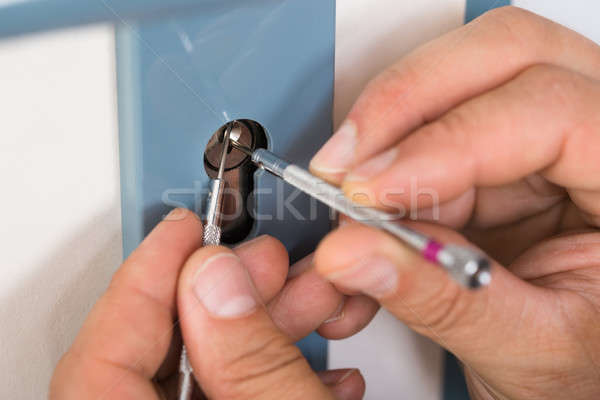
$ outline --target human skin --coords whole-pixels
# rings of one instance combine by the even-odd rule
[[[600,171],[600,48],[589,40],[564,27],[520,9],[509,7],[492,11],[472,23],[419,48],[374,79],[363,92],[340,129],[312,160],[312,172],[342,187],[347,196],[360,203],[388,209],[408,210],[411,206],[411,181],[436,196],[420,196],[417,222],[406,222],[442,242],[477,246],[494,259],[491,286],[477,291],[462,290],[446,273],[384,233],[356,223],[348,223],[329,235],[318,247],[314,261],[316,270],[350,298],[358,293],[372,297],[404,323],[453,352],[462,361],[472,399],[600,399]],[[338,321],[321,328],[321,333],[334,335]],[[344,316],[356,319],[358,313],[347,309]]]
[[[288,276],[288,256],[282,244],[272,237],[261,236],[232,250],[217,246],[202,247],[202,222],[188,210],[175,209],[157,226],[116,272],[107,290],[94,306],[75,341],[57,365],[51,384],[50,400],[87,399],[175,399],[180,342],[174,333],[179,323],[196,379],[210,399],[322,399],[357,400],[362,398],[365,389],[363,377],[357,369],[337,370],[314,373],[294,343],[336,315],[343,296],[310,267],[310,259],[301,261]]]
[[[473,399],[592,399],[600,396],[600,233],[600,128],[600,49],[590,41],[547,20],[513,7],[490,12],[473,23],[422,47],[376,78],[367,88],[350,113],[346,124],[311,162],[313,172],[339,185],[356,201],[374,200],[373,206],[389,206],[391,200],[406,209],[410,207],[410,180],[415,177],[420,187],[434,189],[439,197],[439,219],[428,223],[435,215],[431,197],[421,198],[417,228],[445,243],[475,244],[495,259],[491,287],[471,293],[457,286],[447,275],[389,236],[355,223],[344,224],[323,241],[314,256],[297,264],[286,281],[287,257],[278,241],[263,237],[232,251],[219,247],[200,248],[201,224],[194,216],[177,211],[160,224],[120,269],[84,325],[76,341],[57,366],[51,386],[51,399],[112,398],[159,398],[161,392],[171,390],[178,359],[168,349],[179,348],[171,332],[178,313],[197,379],[212,399],[316,398],[360,399],[365,388],[361,375],[353,370],[327,372],[316,377],[291,344],[315,328],[326,338],[342,338],[357,332],[369,322],[380,303],[403,322],[452,351],[462,362]],[[207,269],[207,261],[219,255],[220,268],[230,270],[229,302],[217,302],[227,298],[194,292]],[[380,195],[392,191],[399,193],[388,200]]]

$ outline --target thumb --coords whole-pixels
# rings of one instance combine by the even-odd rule
[[[498,347],[516,334],[526,306],[534,306],[536,301],[541,302],[546,294],[540,289],[524,282],[496,263],[492,263],[492,280],[490,286],[471,291],[452,281],[448,273],[438,266],[430,263],[398,240],[380,231],[358,224],[350,224],[342,227],[324,239],[317,250],[314,260],[316,270],[342,290],[359,291],[378,300],[381,305],[414,330],[428,337],[455,354],[465,362],[481,365],[496,362]],[[419,224],[418,229],[432,236],[441,243],[466,245],[467,241],[458,234],[443,227]]]
[[[178,306],[183,337],[195,376],[208,398],[215,399],[333,399],[333,395],[312,370],[296,346],[273,323],[262,304],[250,276],[239,258],[231,250],[221,247],[207,247],[199,250],[189,258],[180,277],[178,293]]]

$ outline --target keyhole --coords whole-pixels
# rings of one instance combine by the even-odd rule
[[[221,242],[228,244],[234,244],[246,239],[254,224],[254,220],[249,210],[248,202],[254,189],[254,174],[256,168],[245,154],[230,147],[225,166],[224,180],[226,181],[226,188],[223,198],[222,218],[221,223],[222,235]],[[233,125],[230,137],[252,149],[267,147],[267,137],[264,129],[257,121],[247,120],[235,120]],[[227,124],[217,130],[208,141],[204,156],[204,163],[206,172],[212,179],[216,178],[223,147],[223,137]]]

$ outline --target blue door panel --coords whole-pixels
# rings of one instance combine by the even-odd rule
[[[253,119],[266,129],[270,149],[305,166],[331,133],[334,62],[335,0],[18,0],[0,4],[0,37],[97,22],[114,22],[117,27],[117,54],[123,230],[125,254],[129,254],[168,210],[177,204],[200,211],[207,194],[208,178],[204,170],[203,152],[211,134],[227,121],[235,119]],[[257,221],[250,236],[266,233],[278,237],[287,247],[293,261],[308,254],[329,229],[328,209],[318,205],[316,218],[298,219],[286,208],[273,219]],[[265,174],[257,171],[254,185],[263,192],[254,199],[257,215],[273,214],[277,202],[292,194],[291,189]],[[326,342],[314,336],[302,342],[302,346],[315,368],[325,368]],[[307,217],[314,206],[305,195],[293,200],[294,209]]]

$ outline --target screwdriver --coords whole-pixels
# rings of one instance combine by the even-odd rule
[[[453,279],[466,288],[475,289],[488,285],[491,280],[491,265],[489,259],[483,254],[473,249],[457,245],[444,245],[425,235],[395,221],[395,217],[388,213],[375,209],[358,205],[345,196],[342,190],[313,175],[306,170],[296,165],[289,163],[266,149],[261,148],[253,150],[231,138],[231,146],[248,155],[253,163],[335,210],[357,221],[384,231],[402,241],[420,253],[426,260],[436,263],[445,269]]]
[[[230,137],[232,129],[232,123],[229,123],[225,130],[222,142],[223,148],[220,160],[217,178],[212,180],[206,215],[206,221],[203,231],[203,246],[215,245],[216,246],[220,244],[221,236],[221,230],[220,226],[222,209],[222,202],[225,185],[224,174],[227,156],[230,145]],[[179,369],[178,394],[178,400],[190,400],[194,391],[195,383],[193,375],[193,370],[189,361],[185,345],[183,345],[181,355]]]

